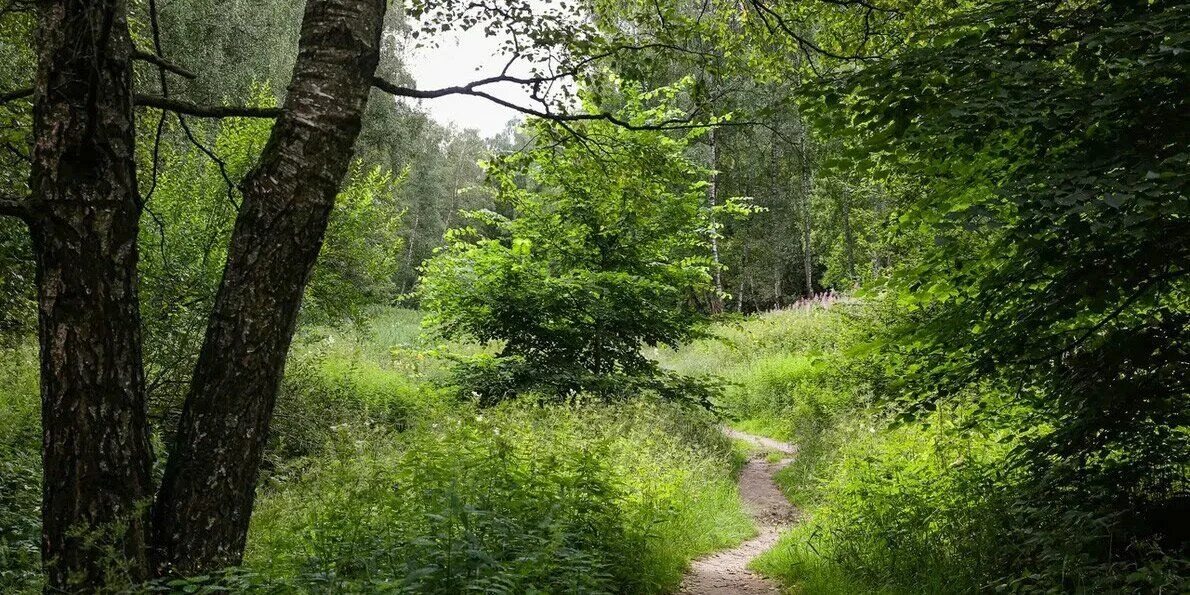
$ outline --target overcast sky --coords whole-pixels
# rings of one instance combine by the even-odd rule
[[[500,74],[508,57],[499,53],[499,46],[504,37],[485,37],[481,25],[464,32],[436,33],[433,38],[440,44],[435,48],[412,48],[406,52],[405,65],[414,78],[418,89],[432,89],[465,84],[478,78]],[[477,128],[484,136],[492,136],[502,132],[510,120],[523,118],[521,114],[481,98],[455,95],[435,99],[409,100],[421,106],[442,124],[454,123],[461,128]],[[528,107],[541,107],[531,101],[527,89],[515,84],[484,86],[485,91],[500,98]],[[551,0],[529,0],[535,14],[542,15],[558,10]],[[530,74],[529,64],[519,63],[510,68],[509,74],[526,76]]]
[[[498,54],[499,39],[486,37],[479,27],[460,34],[436,36],[441,45],[436,48],[415,48],[406,58],[406,66],[413,76],[419,89],[431,89],[464,84],[481,77],[499,74],[506,60]],[[481,98],[455,95],[435,99],[408,100],[420,105],[442,124],[454,123],[461,128],[475,128],[488,137],[502,132],[509,120],[519,117],[519,113]],[[486,88],[494,95],[521,105],[530,106],[527,91],[518,85],[499,85]]]

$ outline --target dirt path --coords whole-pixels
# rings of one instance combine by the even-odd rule
[[[781,461],[774,463],[767,462],[767,452],[758,453],[747,462],[739,475],[739,488],[746,509],[756,523],[760,534],[735,548],[723,551],[695,560],[679,588],[679,593],[685,595],[726,595],[781,594],[777,584],[754,573],[747,569],[748,563],[775,544],[781,531],[796,520],[797,512],[773,481],[774,474],[792,461],[797,449],[792,445],[726,428],[724,433],[732,438],[748,441],[770,452],[774,451],[786,455]]]

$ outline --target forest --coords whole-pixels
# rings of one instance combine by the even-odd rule
[[[0,593],[774,593],[1187,593],[1190,582],[1190,2],[1166,0],[0,0],[0,573]],[[465,35],[496,47],[476,72],[433,56],[456,46]],[[442,102],[461,98],[508,115],[475,127],[442,117]],[[440,88],[418,80],[426,65],[459,73],[457,82]]]

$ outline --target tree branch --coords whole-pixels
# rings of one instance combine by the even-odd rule
[[[30,219],[32,215],[32,209],[26,200],[7,195],[0,195],[0,216],[10,216],[19,218],[26,221]]]
[[[145,94],[137,94],[134,100],[135,106],[150,107],[185,115],[207,118],[243,117],[250,118],[275,118],[280,115],[281,109],[276,107],[220,106],[205,106],[186,101]]]
[[[28,97],[33,94],[33,87],[28,87],[6,92],[0,93],[0,103],[5,103],[11,101]]]
[[[192,80],[197,78],[197,75],[153,53],[138,50],[134,50],[132,57],[135,60],[143,61],[154,65],[160,68],[177,75]]]
[[[197,75],[171,62],[152,53],[138,50],[133,50],[132,59],[149,63],[167,71],[188,79],[196,79]],[[32,96],[34,91],[33,87],[26,87],[11,91],[0,93],[0,104]]]
[[[473,82],[462,86],[447,87],[433,90],[419,90],[400,86],[379,77],[373,77],[373,87],[396,96],[422,99],[437,98],[452,95],[466,95],[482,98],[520,113],[560,123],[587,121],[605,121],[629,130],[674,130],[713,127],[721,124],[715,123],[694,123],[693,117],[668,119],[654,124],[634,124],[607,112],[570,114],[544,111],[520,105],[497,97],[476,88],[493,82],[527,80],[504,76],[497,76]]]

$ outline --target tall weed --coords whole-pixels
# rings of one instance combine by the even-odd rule
[[[40,592],[42,584],[40,560],[40,532],[41,476],[39,407],[36,350],[35,346],[27,344],[10,348],[0,347],[0,593]]]
[[[617,407],[544,408],[510,405],[479,412],[460,410],[456,416],[418,425],[400,434],[344,428],[333,444],[333,456],[313,462],[299,478],[267,489],[253,521],[247,565],[265,575],[296,578],[300,589],[360,592],[382,589],[415,592],[663,592],[675,587],[688,561],[694,556],[741,540],[752,532],[731,480],[730,447],[707,421],[691,425],[688,412],[672,406],[644,403]]]

